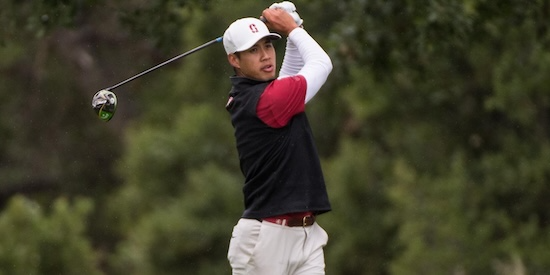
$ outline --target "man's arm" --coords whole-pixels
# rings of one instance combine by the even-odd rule
[[[272,82],[266,89],[260,98],[256,110],[259,118],[268,125],[275,128],[284,127],[290,120],[293,116],[304,111],[305,105],[308,101],[314,97],[326,80],[332,69],[332,64],[328,55],[306,31],[298,27],[294,20],[286,11],[279,9],[268,9],[263,11],[263,15],[267,20],[268,26],[284,35],[288,36],[287,48],[287,54],[281,71],[285,77],[279,79]]]
[[[304,62],[302,58],[298,49],[290,39],[287,39],[284,57],[279,74],[279,79],[289,76],[297,75],[299,71],[303,68]],[[303,21],[300,16],[296,10],[296,6],[292,2],[288,1],[284,1],[282,2],[273,4],[268,8],[273,9],[282,9],[291,15],[295,22],[299,27],[303,28]]]
[[[285,53],[279,74],[279,79],[290,76],[297,75],[304,66],[304,62],[302,58],[298,49],[290,39],[287,39]]]
[[[263,92],[257,105],[256,111],[259,118],[270,127],[275,128],[285,127],[294,115],[305,111],[305,99],[306,83],[304,77],[300,75],[295,75],[272,81]]]
[[[265,9],[262,14],[267,20],[267,25],[272,29],[279,32],[288,37],[289,42],[286,46],[296,46],[297,51],[291,48],[286,51],[290,50],[290,56],[285,55],[285,62],[296,63],[295,67],[287,72],[284,63],[282,69],[284,76],[290,75],[301,63],[300,59],[303,60],[303,67],[300,68],[297,74],[304,76],[307,83],[307,87],[305,101],[306,103],[315,96],[328,77],[332,69],[332,63],[329,56],[313,38],[303,29],[298,27],[293,18],[285,11],[281,9]]]
[[[300,55],[304,62],[304,65],[297,75],[302,75],[306,79],[307,85],[305,103],[312,99],[326,81],[333,67],[329,56],[313,38],[302,28],[295,28],[289,35],[288,39],[292,41],[294,45],[298,48]]]

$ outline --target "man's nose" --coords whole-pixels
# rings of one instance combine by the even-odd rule
[[[260,49],[261,53],[261,56],[262,60],[268,59],[269,57],[268,50],[266,48],[262,48]]]

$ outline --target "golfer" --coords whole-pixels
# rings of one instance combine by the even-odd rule
[[[312,132],[305,113],[305,104],[311,100],[323,85],[332,69],[331,59],[312,37],[300,26],[302,21],[291,2],[275,3],[261,13],[265,23],[255,18],[243,18],[232,23],[224,33],[223,41],[229,63],[237,74],[231,78],[232,87],[226,107],[231,116],[241,168],[245,178],[243,190],[245,211],[233,230],[228,252],[228,258],[234,274],[264,275],[325,274],[325,265],[323,249],[328,239],[326,232],[315,222],[316,216],[331,210],[319,159]],[[278,79],[276,75],[276,54],[272,42],[282,37],[278,34],[287,37],[285,54]]]

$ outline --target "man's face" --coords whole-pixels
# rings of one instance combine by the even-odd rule
[[[231,54],[227,56],[230,63],[237,70],[237,75],[261,81],[267,81],[275,78],[276,74],[276,54],[272,43],[269,38],[264,38],[259,41],[250,48],[237,54]]]

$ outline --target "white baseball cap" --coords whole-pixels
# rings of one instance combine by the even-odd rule
[[[276,33],[270,33],[264,22],[256,18],[248,17],[250,18],[245,18],[239,19],[234,22],[228,27],[223,36],[223,42],[225,50],[228,55],[236,52],[240,52],[250,48],[260,40],[266,37],[273,39],[281,39],[280,35]]]

